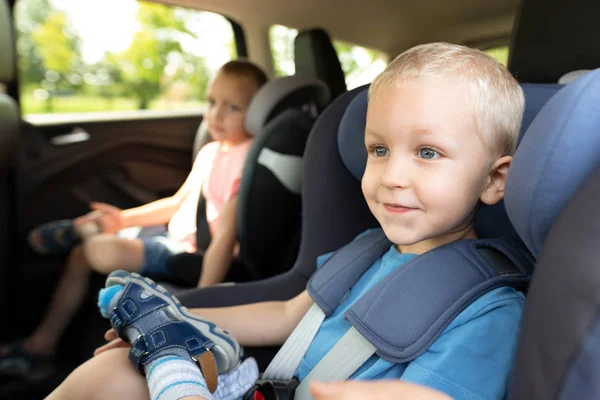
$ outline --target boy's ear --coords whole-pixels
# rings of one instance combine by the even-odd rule
[[[505,156],[495,161],[490,170],[486,185],[480,197],[480,199],[484,204],[491,205],[495,204],[503,199],[506,179],[509,167],[513,158],[512,156]]]

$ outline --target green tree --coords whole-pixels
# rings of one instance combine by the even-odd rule
[[[60,11],[52,11],[41,25],[38,25],[32,33],[32,38],[42,62],[43,67],[45,71],[44,78],[41,83],[43,88],[47,90],[50,95],[47,100],[46,109],[49,113],[53,110],[52,95],[58,91],[70,89],[76,84],[67,79],[69,74],[82,68],[82,62],[78,52],[79,42],[77,37],[69,31],[66,15]]]
[[[15,17],[17,37],[17,48],[19,55],[19,60],[18,64],[20,81],[22,87],[40,86],[46,72],[36,44],[33,39],[32,34],[48,17],[53,12],[48,0],[19,0],[16,4],[15,13]]]
[[[86,85],[85,94],[101,97],[106,100],[106,109],[111,110],[115,109],[114,100],[119,97],[125,95],[123,74],[116,61],[112,58],[113,54],[106,54],[104,60],[85,66],[84,76],[92,77],[94,84]]]
[[[176,72],[170,77],[169,83],[184,82],[189,90],[187,94],[187,99],[192,100],[203,100],[208,86],[210,73],[207,67],[205,58],[188,53],[185,54],[183,54],[183,62]]]
[[[293,75],[295,71],[294,54],[294,41],[298,31],[294,29],[279,25],[275,25],[270,28],[269,32],[274,71],[277,76]]]
[[[193,35],[185,26],[184,20],[177,15],[175,8],[155,3],[140,3],[137,18],[140,24],[140,30],[134,34],[133,40],[129,48],[123,53],[109,55],[107,59],[119,65],[123,73],[124,88],[127,95],[137,98],[140,109],[147,109],[151,100],[157,97],[168,83],[164,76],[165,68],[168,62],[169,54],[173,52],[182,53],[181,45],[177,39],[179,35]]]
[[[32,32],[32,37],[42,59],[43,67],[48,71],[54,71],[60,74],[65,75],[72,71],[76,60],[76,55],[74,51],[76,47],[75,40],[72,34],[67,33],[67,21],[64,13],[57,11],[53,11],[48,17],[45,22]]]
[[[181,47],[179,43],[171,40],[158,40],[149,30],[144,30],[136,33],[131,46],[123,55],[123,73],[126,91],[138,99],[140,109],[147,109],[151,100],[161,93],[161,81],[167,61],[167,56],[170,51],[181,51]]]
[[[342,68],[346,77],[354,75],[352,74],[360,73],[363,69],[363,67],[357,63],[356,59],[353,53],[353,51],[356,46],[345,42],[334,40],[333,44],[341,64]],[[370,58],[369,63],[370,64],[376,60],[377,56],[376,51],[368,49],[364,49]]]

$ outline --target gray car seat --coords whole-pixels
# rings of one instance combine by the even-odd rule
[[[597,169],[574,196],[548,233],[529,291],[515,366],[512,399],[550,400],[555,399],[595,399],[600,398],[600,296],[600,252],[597,247],[600,236],[600,169]]]
[[[308,135],[316,117],[329,101],[329,90],[324,84],[313,78],[301,76],[293,76],[274,79],[263,86],[252,100],[245,121],[246,129],[256,137],[247,156],[240,185],[238,211],[238,239],[240,246],[239,257],[234,261],[226,278],[227,281],[249,281],[272,276],[287,270],[293,265],[298,246],[298,233],[300,229],[302,158]],[[170,259],[170,268],[177,271],[181,279],[171,282],[183,286],[196,286],[200,272],[198,266],[202,264],[202,251],[208,247],[211,239],[206,220],[205,202],[201,194],[198,205],[197,220],[197,240],[198,254],[180,254]]]
[[[523,237],[531,250],[539,257],[528,295],[514,372],[513,399],[600,399],[600,254],[598,247],[600,232],[598,201],[600,191],[600,70],[596,70],[571,83],[577,91],[559,93],[551,99],[535,121],[538,137],[526,136],[521,143],[531,151],[522,152],[515,157],[514,164],[527,164],[532,176],[509,176],[506,201],[508,205],[517,202],[529,205],[523,212],[510,216],[516,227],[530,225]],[[556,215],[547,215],[547,210],[572,199],[553,224]],[[518,196],[510,196],[511,186],[523,187]],[[543,201],[531,200],[541,192]]]

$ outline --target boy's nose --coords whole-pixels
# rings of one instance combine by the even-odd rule
[[[213,107],[212,108],[210,114],[210,119],[211,117],[213,121],[217,122],[222,120],[223,116],[223,108],[217,105]]]
[[[387,163],[381,180],[382,185],[389,188],[401,188],[408,187],[410,182],[409,178],[410,174],[410,164],[406,158],[407,157],[394,157],[392,156]]]

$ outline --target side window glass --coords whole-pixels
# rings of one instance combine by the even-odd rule
[[[24,117],[43,123],[45,115],[54,114],[93,113],[118,111],[149,112],[156,110],[201,110],[204,106],[204,95],[208,81],[223,63],[237,56],[232,24],[221,15],[151,2],[128,0],[85,1],[85,7],[80,0],[19,0],[16,5],[15,18],[17,41],[20,102]]]
[[[349,91],[359,86],[372,82],[386,67],[389,61],[389,56],[380,51],[348,43],[342,41],[334,40],[333,43],[341,63],[345,76],[346,83]]]
[[[269,36],[273,61],[274,72],[276,76],[287,76],[295,74],[294,49],[294,40],[298,33],[298,30],[280,25],[272,25],[269,30]]]
[[[494,58],[498,61],[505,66],[507,66],[509,53],[509,49],[508,46],[501,46],[499,47],[489,48],[483,51],[487,54]]]

